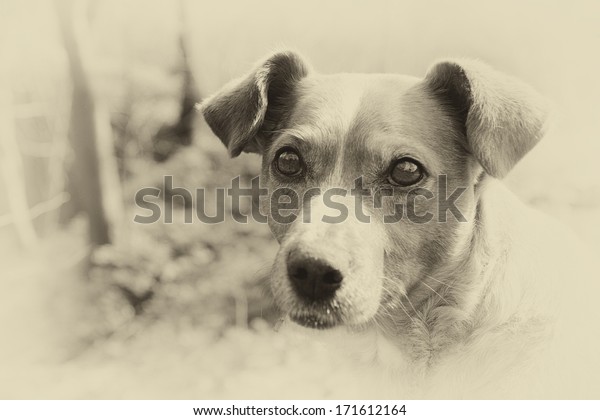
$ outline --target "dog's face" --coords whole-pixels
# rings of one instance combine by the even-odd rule
[[[243,80],[234,83],[202,104],[206,120],[234,156],[242,151],[257,152],[263,155],[261,183],[271,193],[278,191],[291,202],[288,213],[274,210],[274,196],[261,202],[262,212],[269,215],[269,226],[281,246],[273,268],[272,286],[277,302],[293,321],[307,327],[326,328],[341,325],[360,327],[396,308],[396,302],[417,287],[436,269],[468,253],[477,207],[477,182],[484,176],[502,176],[540,139],[544,113],[521,93],[525,88],[478,63],[442,62],[433,67],[424,79],[395,75],[312,75],[299,55],[279,52]]]
[[[275,295],[283,308],[287,308],[292,319],[302,324],[323,327],[338,324],[362,324],[372,318],[383,303],[402,293],[423,275],[423,269],[437,263],[436,259],[447,258],[463,236],[460,224],[451,216],[446,223],[418,223],[405,216],[394,223],[384,223],[384,217],[392,217],[400,203],[407,212],[409,196],[418,187],[432,192],[433,197],[414,199],[415,215],[438,214],[437,197],[439,175],[447,175],[449,191],[472,183],[477,170],[460,141],[460,131],[418,80],[399,76],[380,77],[341,75],[305,79],[299,83],[297,103],[290,117],[291,125],[275,135],[264,152],[262,176],[270,191],[288,187],[305,200],[295,223],[279,223],[271,217],[270,227],[281,244],[272,279]],[[346,197],[336,196],[334,201],[346,206],[348,216],[343,222],[323,222],[323,216],[338,214],[324,203],[323,194],[336,188],[346,192]],[[475,207],[471,189],[462,195],[459,206],[462,213],[469,217]],[[362,200],[350,192],[357,186],[356,179],[367,192]],[[319,187],[321,194],[307,201],[308,191]],[[359,220],[362,214],[370,218],[369,222]],[[381,206],[375,204],[378,193]],[[310,221],[304,219],[310,211]]]

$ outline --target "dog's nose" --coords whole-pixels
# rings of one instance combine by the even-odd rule
[[[288,276],[296,292],[301,296],[314,301],[331,299],[334,295],[336,290],[341,286],[343,278],[341,272],[333,267],[323,260],[316,258],[304,255],[298,252],[292,252],[288,254],[287,263]]]

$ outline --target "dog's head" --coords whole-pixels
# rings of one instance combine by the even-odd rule
[[[269,215],[269,226],[281,245],[271,280],[276,300],[297,324],[323,329],[337,325],[360,326],[391,309],[389,302],[407,294],[440,267],[468,251],[478,202],[477,185],[484,177],[502,177],[540,140],[546,115],[530,88],[476,61],[450,60],[434,64],[423,79],[397,75],[314,74],[300,56],[290,51],[274,54],[243,79],[233,82],[201,105],[207,123],[234,157],[245,151],[263,155],[261,182],[273,195],[261,204],[263,212]]]

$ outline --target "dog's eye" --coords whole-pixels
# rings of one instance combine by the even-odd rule
[[[400,186],[409,186],[417,183],[423,178],[424,172],[420,163],[411,158],[400,158],[392,164],[389,179],[391,183]]]
[[[304,165],[300,156],[298,152],[294,149],[290,147],[284,147],[277,152],[274,162],[274,165],[277,171],[284,175],[289,176],[295,176],[300,174],[303,170]]]

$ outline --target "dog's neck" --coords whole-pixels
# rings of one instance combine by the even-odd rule
[[[478,205],[473,219],[469,224],[468,235],[455,251],[453,257],[444,259],[436,266],[422,272],[419,280],[397,303],[397,318],[388,321],[391,317],[381,316],[376,325],[381,335],[392,343],[413,363],[429,365],[438,357],[456,344],[468,339],[472,335],[498,325],[510,317],[511,309],[507,308],[504,312],[490,311],[490,305],[502,306],[501,296],[492,295],[491,290],[498,292],[499,287],[492,287],[491,282],[503,278],[502,273],[498,273],[505,265],[508,234],[496,222],[494,207],[481,198],[487,194],[487,188],[495,188],[496,180],[481,180],[477,187],[476,194]]]

